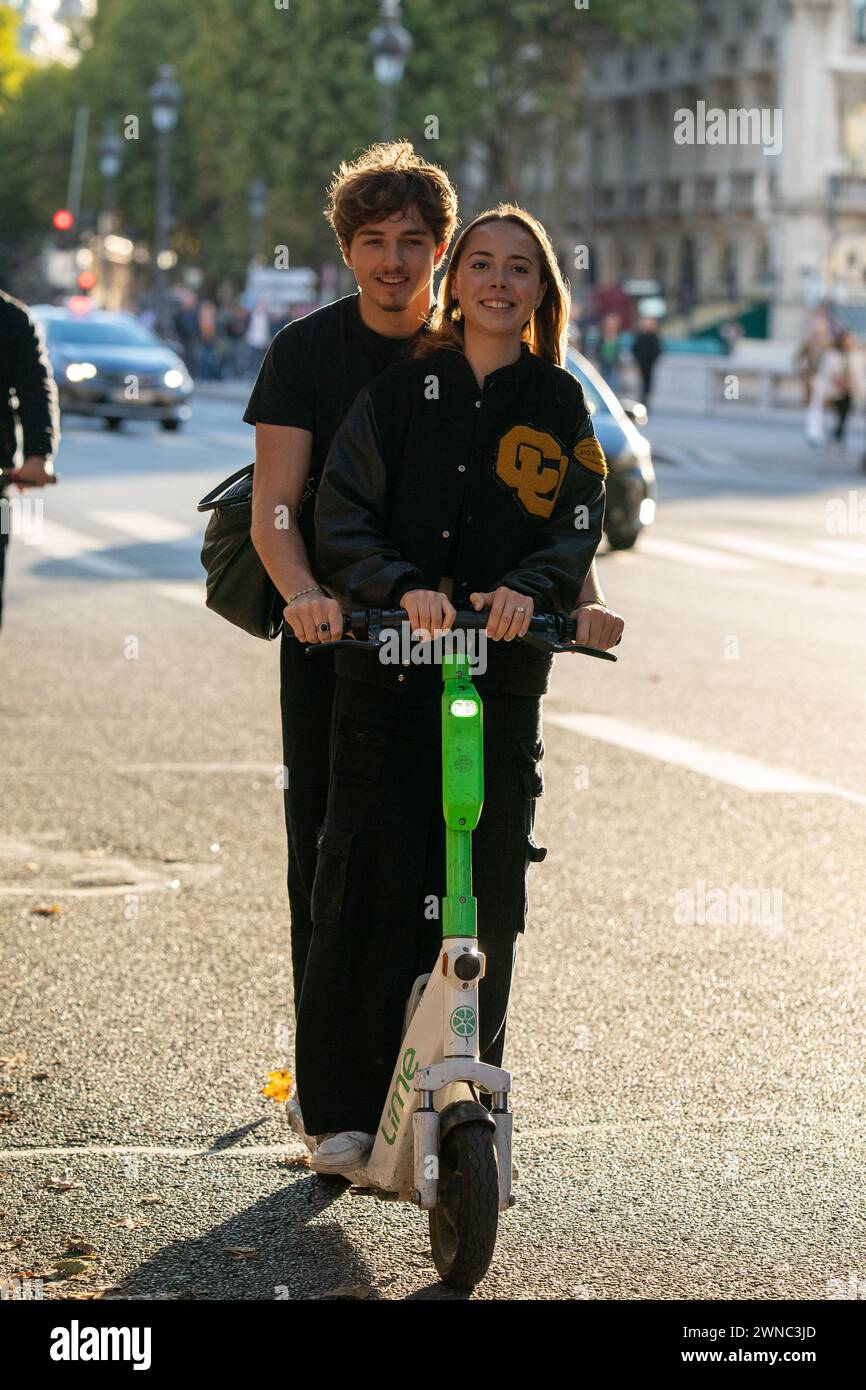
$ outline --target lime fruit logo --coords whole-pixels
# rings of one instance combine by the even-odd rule
[[[450,1025],[453,1032],[460,1037],[470,1037],[476,1032],[476,1014],[474,1009],[468,1006],[461,1006],[454,1009],[451,1016]]]

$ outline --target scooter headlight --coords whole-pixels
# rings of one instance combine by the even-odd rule
[[[476,700],[469,698],[459,697],[451,701],[450,708],[450,713],[457,717],[472,717],[478,713],[478,704]]]

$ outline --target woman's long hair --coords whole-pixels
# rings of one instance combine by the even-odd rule
[[[444,347],[462,351],[464,347],[464,322],[454,292],[454,278],[470,234],[482,224],[499,221],[511,222],[530,233],[538,247],[541,281],[547,288],[540,305],[523,328],[522,337],[534,354],[556,365],[562,365],[565,361],[571,292],[561,273],[552,243],[544,227],[532,214],[515,204],[501,203],[497,207],[480,214],[461,232],[454,245],[446,273],[440,287],[428,332],[420,335],[415,346],[415,355],[423,355]]]

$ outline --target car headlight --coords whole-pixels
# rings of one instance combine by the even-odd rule
[[[184,384],[185,376],[183,372],[178,369],[170,369],[164,373],[164,383],[168,388],[173,389],[179,388]]]
[[[94,364],[87,362],[74,362],[67,365],[65,373],[68,380],[75,383],[94,378],[97,376],[97,368]]]

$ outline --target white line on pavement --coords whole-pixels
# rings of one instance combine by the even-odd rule
[[[204,582],[186,581],[175,581],[155,584],[154,589],[167,598],[199,608],[205,608],[206,592]]]
[[[53,520],[45,520],[43,537],[38,547],[33,548],[48,559],[72,561],[93,572],[111,577],[132,579],[144,577],[141,570],[122,561],[97,553],[113,547],[113,543],[77,532]]]
[[[574,714],[545,711],[545,722],[599,741],[610,743],[672,765],[683,767],[709,778],[750,792],[831,795],[866,807],[866,794],[804,775],[772,767],[754,759],[704,745],[692,740],[631,725],[612,717],[590,714]]]
[[[741,557],[656,535],[643,534],[640,539],[640,546],[643,553],[663,559],[667,559],[699,568],[718,570],[745,570],[753,572],[761,566],[752,561]]]
[[[704,533],[701,538],[705,543],[762,559],[780,562],[802,568],[841,574],[866,574],[866,554],[861,558],[846,558],[841,555],[829,556],[801,547],[788,546],[738,533]]]
[[[146,542],[159,543],[186,540],[197,533],[194,527],[147,511],[135,510],[98,510],[87,513],[90,517],[107,527]]]
[[[280,765],[273,762],[247,761],[200,762],[147,762],[127,763],[115,765],[114,771],[153,772],[163,771],[201,773],[213,772],[218,773],[258,773],[275,775],[280,772]]]

